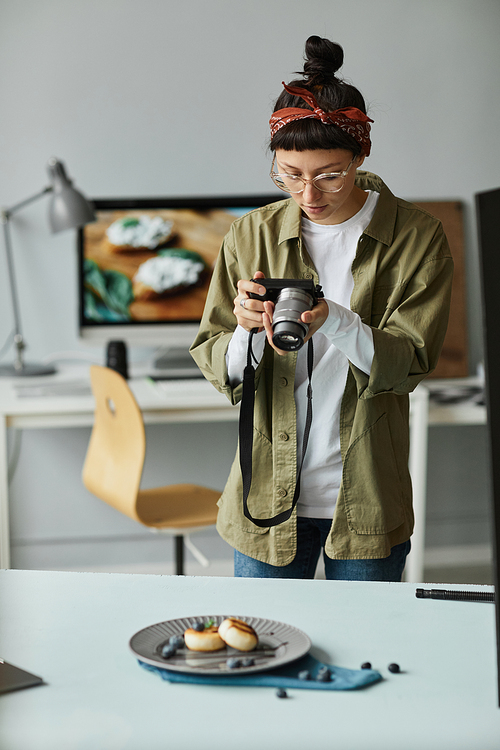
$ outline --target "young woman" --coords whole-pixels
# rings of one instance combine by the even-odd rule
[[[370,152],[370,121],[360,92],[334,75],[344,62],[340,45],[312,36],[307,41],[303,77],[284,87],[271,118],[272,181],[290,197],[236,219],[225,239],[215,269],[200,330],[190,351],[206,377],[235,404],[241,401],[249,335],[253,329],[252,351],[256,362],[251,485],[244,488],[238,453],[219,504],[218,531],[235,548],[235,576],[312,578],[322,550],[327,579],[401,581],[413,526],[409,456],[409,392],[436,367],[447,324],[453,263],[440,222],[416,206],[395,197],[378,176],[359,169]],[[310,280],[321,286],[325,297],[300,317],[308,325],[307,342],[298,352],[283,352],[272,343],[274,303],[263,298],[262,278]],[[308,442],[308,404],[314,404]],[[307,368],[312,353],[312,375]]]

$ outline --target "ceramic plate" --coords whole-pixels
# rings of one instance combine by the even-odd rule
[[[135,656],[144,662],[154,666],[187,673],[219,675],[255,673],[280,667],[304,656],[311,649],[311,641],[305,633],[294,627],[277,621],[260,618],[235,615],[231,615],[248,623],[257,633],[259,640],[257,648],[251,652],[242,652],[227,646],[222,650],[214,652],[194,652],[184,647],[178,650],[175,655],[167,659],[161,657],[161,649],[173,635],[182,635],[195,621],[206,622],[213,620],[218,626],[228,615],[205,615],[170,620],[152,625],[136,633],[131,639],[129,645]],[[243,658],[252,657],[255,663],[250,666],[241,666],[236,669],[228,669],[227,660],[231,657]]]

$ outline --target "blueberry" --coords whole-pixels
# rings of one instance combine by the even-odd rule
[[[205,630],[205,628],[204,623],[200,622],[194,622],[193,624],[192,622],[191,628],[197,632],[201,632]]]
[[[230,669],[235,669],[240,667],[241,663],[240,659],[233,657],[231,657],[227,659],[226,664],[229,670]]]
[[[161,656],[166,659],[167,659],[173,656],[176,652],[176,648],[172,645],[169,643],[163,646],[161,652]]]
[[[170,645],[177,649],[178,648],[182,648],[184,645],[184,639],[182,635],[178,634],[179,635],[174,635],[170,637],[169,642]]]
[[[361,665],[361,669],[368,669],[368,670],[372,669],[372,665],[371,662],[366,662]]]
[[[310,680],[311,678],[311,673],[307,670],[303,670],[298,673],[298,679],[305,681]]]
[[[388,670],[392,673],[399,673],[400,671],[400,666],[396,663],[392,663],[388,665]]]
[[[241,666],[245,667],[249,667],[255,665],[255,661],[253,657],[246,657],[242,659],[241,660]]]
[[[279,698],[288,698],[286,690],[282,688],[279,688],[276,692],[276,696]]]

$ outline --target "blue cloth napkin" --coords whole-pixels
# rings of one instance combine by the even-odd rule
[[[147,664],[139,660],[139,665],[147,670],[157,674],[164,680],[175,683],[185,683],[215,685],[246,686],[265,686],[269,687],[326,690],[350,690],[363,688],[382,680],[382,676],[378,671],[370,669],[353,670],[322,663],[311,655],[307,655],[281,668],[258,673],[209,675],[205,674],[178,672]],[[330,681],[319,681],[317,677],[321,670],[326,668],[330,671]],[[310,679],[305,680],[298,677],[299,673],[307,670],[310,674]]]

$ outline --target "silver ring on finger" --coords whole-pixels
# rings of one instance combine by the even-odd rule
[[[245,304],[246,298],[242,298],[240,301],[240,306],[243,308],[245,308]]]

